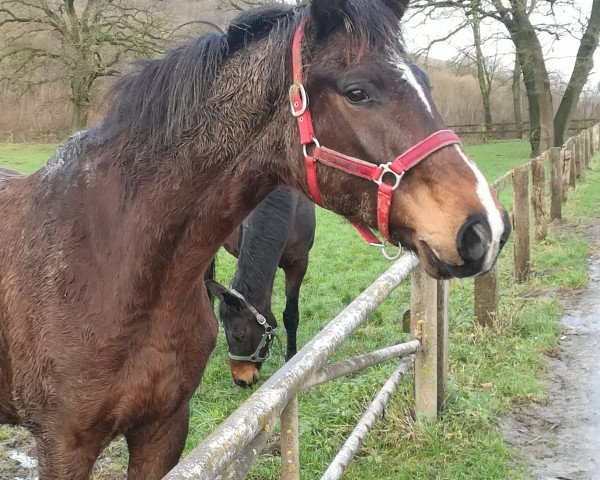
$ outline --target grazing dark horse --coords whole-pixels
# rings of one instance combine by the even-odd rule
[[[235,384],[244,387],[253,384],[260,378],[260,367],[267,358],[277,322],[271,308],[271,301],[276,271],[278,266],[285,271],[285,283],[286,305],[283,316],[287,337],[286,361],[297,352],[296,337],[299,320],[299,293],[308,265],[309,253],[314,241],[315,227],[315,204],[304,196],[287,188],[281,187],[272,193],[258,206],[224,245],[227,251],[239,259],[230,290],[213,281],[208,281],[207,286],[220,301],[219,316],[223,324],[229,348],[230,368]]]
[[[197,387],[217,337],[217,325],[202,277],[219,248],[243,220],[276,186],[287,185],[306,194],[319,192],[318,202],[364,228],[377,227],[390,240],[417,252],[426,271],[436,278],[461,277],[487,272],[493,266],[510,229],[506,216],[476,166],[469,160],[433,105],[425,75],[410,61],[401,38],[400,21],[409,0],[315,0],[297,7],[282,5],[240,15],[225,32],[208,34],[169,52],[164,59],[146,61],[117,84],[106,115],[97,127],[74,136],[58,149],[46,166],[30,176],[3,176],[0,189],[0,422],[25,425],[36,438],[40,479],[87,479],[99,453],[118,433],[125,436],[129,451],[129,479],[157,480],[176,464],[186,440],[190,400]]]

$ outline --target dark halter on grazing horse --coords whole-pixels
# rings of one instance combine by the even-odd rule
[[[234,289],[228,289],[230,293],[234,295],[240,299],[254,315],[255,319],[265,330],[257,347],[253,354],[246,356],[235,355],[228,351],[229,358],[236,361],[244,361],[256,363],[262,363],[266,361],[270,358],[270,346],[277,335],[277,328],[271,327],[264,316],[258,312],[254,306],[240,293]],[[267,349],[265,356],[261,358],[261,351],[266,347]]]
[[[397,245],[390,236],[389,230],[390,212],[393,192],[397,189],[405,173],[420,162],[435,152],[445,147],[461,143],[459,138],[452,130],[441,130],[434,133],[388,163],[377,165],[355,158],[321,146],[315,135],[309,107],[308,95],[303,84],[302,65],[302,41],[306,20],[303,20],[296,29],[292,46],[293,84],[290,88],[290,100],[292,113],[297,120],[300,136],[300,142],[303,146],[310,196],[315,203],[321,206],[322,202],[317,180],[317,162],[372,181],[378,185],[378,209],[377,214],[378,230],[385,239],[381,242],[372,231],[355,223],[352,224],[370,245],[382,248],[383,255],[389,259],[397,258],[388,256],[385,247],[386,241],[393,245]],[[314,150],[312,156],[308,151],[308,146],[313,146]],[[386,177],[390,182],[386,183]]]

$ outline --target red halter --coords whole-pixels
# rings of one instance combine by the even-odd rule
[[[377,165],[322,147],[316,138],[308,104],[308,96],[303,84],[301,51],[303,34],[306,20],[303,20],[297,28],[294,36],[292,48],[293,84],[290,89],[290,98],[292,114],[297,118],[301,144],[303,145],[309,190],[313,201],[321,205],[321,197],[317,180],[317,162],[372,181],[378,184],[378,209],[377,214],[378,230],[387,241],[393,244],[389,234],[389,221],[393,192],[399,185],[405,172],[433,153],[447,146],[461,143],[459,138],[452,130],[443,130],[436,132],[408,150],[393,161],[385,164]],[[375,246],[384,246],[371,230],[354,223],[353,225],[368,243]],[[314,146],[313,154],[309,155],[307,148],[310,144]],[[386,176],[392,183],[383,181]]]

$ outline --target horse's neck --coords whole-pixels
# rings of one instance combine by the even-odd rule
[[[237,267],[232,286],[246,297],[249,302],[259,308],[270,308],[272,290],[276,272],[287,241],[291,233],[294,223],[298,196],[290,190],[283,188],[279,188],[268,196],[254,211],[248,220],[247,227],[244,232]]]
[[[98,266],[112,276],[114,271],[122,273],[124,291],[151,299],[161,294],[173,302],[175,297],[186,295],[202,275],[219,247],[248,214],[280,183],[298,186],[302,177],[302,162],[293,162],[289,155],[290,148],[297,143],[294,123],[289,114],[286,90],[281,71],[274,72],[268,60],[255,45],[254,50],[230,60],[221,68],[212,93],[199,113],[196,132],[182,146],[171,145],[164,150],[172,153],[151,157],[127,145],[127,131],[106,140],[109,135],[95,132],[101,140],[83,154],[79,175],[85,185],[82,189],[83,199],[74,198],[75,205],[82,205],[90,231],[95,258],[111,259],[112,264]],[[256,81],[269,85],[270,98],[256,94]],[[135,285],[137,292],[129,292],[131,284]],[[106,121],[100,129],[111,127]],[[54,189],[61,198],[60,188]]]

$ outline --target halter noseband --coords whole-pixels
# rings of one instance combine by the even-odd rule
[[[389,258],[385,252],[385,240],[394,245],[396,243],[390,238],[389,227],[391,206],[393,193],[398,187],[405,173],[420,162],[435,152],[445,147],[461,143],[459,138],[452,130],[441,130],[434,133],[408,150],[391,162],[378,165],[340,153],[322,146],[316,138],[309,108],[309,97],[303,84],[302,65],[302,39],[306,22],[304,18],[296,29],[292,46],[293,84],[290,88],[289,94],[292,114],[296,117],[299,129],[300,142],[302,146],[307,170],[307,180],[311,199],[318,204],[323,204],[317,180],[317,162],[359,177],[375,182],[378,186],[377,216],[378,230],[385,239],[382,243],[371,230],[353,222],[356,229],[370,245],[382,247],[385,256]],[[312,156],[308,151],[308,146],[313,146]]]
[[[270,353],[269,348],[274,339],[277,335],[277,328],[274,328],[269,325],[265,317],[257,311],[255,307],[247,301],[241,293],[234,289],[229,289],[230,293],[239,298],[253,314],[256,320],[265,330],[257,347],[253,354],[247,356],[235,355],[228,351],[229,359],[237,361],[243,361],[255,363],[262,363],[266,361],[270,358]],[[267,346],[267,352],[265,357],[261,357],[260,352]]]

